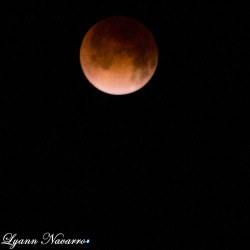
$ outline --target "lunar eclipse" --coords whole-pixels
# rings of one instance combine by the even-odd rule
[[[141,23],[131,18],[123,17],[110,17],[95,24],[86,34],[83,39],[80,51],[80,62],[84,73],[89,82],[98,89],[106,93],[116,95],[123,95],[135,92],[147,84],[152,77],[156,69],[158,62],[158,49],[154,38],[150,31]]]

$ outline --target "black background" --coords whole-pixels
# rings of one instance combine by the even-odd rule
[[[249,102],[249,37],[248,14],[244,6],[237,6],[174,1],[161,4],[154,1],[150,2],[70,1],[65,2],[33,1],[17,4],[9,0],[8,6],[2,8],[2,35],[3,47],[1,83],[1,145],[1,239],[6,232],[18,233],[18,238],[41,238],[45,232],[64,233],[66,238],[89,238],[92,243],[82,246],[53,246],[53,249],[156,249],[229,249],[227,245],[237,243],[237,249],[249,249],[249,193],[250,189],[248,108]],[[159,51],[159,62],[154,76],[144,88],[130,95],[116,96],[105,94],[94,88],[84,77],[79,60],[79,53],[82,40],[89,28],[99,21],[110,16],[128,16],[136,19],[149,28],[156,40]],[[26,245],[25,249],[35,248]]]

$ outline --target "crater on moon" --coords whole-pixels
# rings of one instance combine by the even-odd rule
[[[125,94],[133,92],[144,86],[150,79],[154,73],[158,62],[158,50],[154,39],[152,35],[146,27],[134,19],[123,17],[111,17],[101,21],[92,27],[85,36],[82,43],[80,54],[81,63],[84,73],[89,81],[97,88],[107,93],[114,94]]]

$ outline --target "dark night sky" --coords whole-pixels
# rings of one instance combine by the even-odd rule
[[[2,12],[4,17],[2,34],[4,43],[3,49],[1,83],[1,132],[3,136],[1,140],[1,237],[8,232],[17,232],[20,238],[40,237],[45,232],[64,233],[69,238],[91,238],[91,243],[85,249],[152,249],[156,250],[175,249],[227,249],[227,244],[238,243],[238,249],[246,249],[250,235],[249,198],[250,187],[248,106],[250,93],[247,88],[249,81],[249,28],[247,24],[248,14],[243,7],[184,3],[173,1],[163,5],[155,2],[123,1],[117,2],[93,1],[69,1],[57,4],[45,1],[23,3],[18,6],[11,2]],[[84,78],[79,61],[79,51],[83,37],[90,27],[102,19],[120,15],[135,18],[149,28],[156,40],[159,50],[159,62],[155,75],[144,88],[133,94],[122,96],[112,96],[98,91]],[[73,249],[67,245],[63,249]]]

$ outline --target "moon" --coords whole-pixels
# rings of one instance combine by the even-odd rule
[[[103,92],[114,95],[123,95],[135,92],[147,84],[154,74],[158,63],[158,49],[154,38],[150,31],[141,23],[134,19],[126,17],[110,17],[96,23],[86,34],[83,39],[80,50],[80,61],[83,72],[90,83],[95,87]]]

